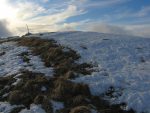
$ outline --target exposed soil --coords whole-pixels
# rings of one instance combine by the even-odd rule
[[[82,75],[84,76],[92,73],[92,65],[87,63],[79,64],[75,62],[81,57],[76,52],[70,48],[64,47],[61,45],[57,44],[57,42],[53,40],[49,40],[39,39],[38,37],[34,38],[22,38],[18,41],[18,45],[25,46],[29,47],[34,55],[39,55],[45,64],[46,67],[54,67],[54,73],[53,77],[47,77],[40,73],[34,73],[27,70],[21,70],[21,75],[16,78],[20,80],[17,85],[12,85],[16,80],[15,75],[7,77],[0,77],[0,101],[7,101],[14,105],[24,105],[27,109],[33,103],[37,104],[41,104],[43,109],[48,113],[53,113],[53,109],[52,105],[51,100],[59,101],[64,103],[64,108],[56,111],[59,113],[92,113],[92,110],[96,110],[100,113],[134,113],[134,110],[125,111],[120,108],[126,105],[124,103],[117,105],[111,105],[105,100],[104,100],[99,96],[95,96],[91,95],[88,85],[80,83],[75,83],[69,80]],[[31,59],[28,59],[28,53],[22,53],[21,55],[24,62],[28,63]],[[15,108],[13,113],[16,113],[25,107],[18,107],[20,108]],[[43,86],[47,90],[41,90]],[[4,97],[2,96],[7,93],[9,94]],[[113,88],[112,90],[109,93],[113,92]]]

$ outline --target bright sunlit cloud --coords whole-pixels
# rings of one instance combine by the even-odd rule
[[[17,14],[17,9],[14,8],[10,6],[7,2],[7,0],[0,0],[0,19],[12,19],[16,18]]]

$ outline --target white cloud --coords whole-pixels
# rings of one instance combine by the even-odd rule
[[[142,17],[146,16],[150,14],[150,6],[145,6],[147,7],[144,7],[139,11],[137,13],[136,12],[134,16],[141,17]]]
[[[33,23],[34,24],[38,23],[41,24],[52,25],[57,23],[64,22],[66,19],[71,17],[74,16],[80,15],[84,13],[84,11],[80,10],[78,10],[76,6],[71,5],[66,9],[65,10],[65,11],[57,13],[52,15],[40,16],[31,20],[30,21],[31,25]]]
[[[7,18],[11,19],[15,17],[16,15],[16,10],[13,8],[8,4],[8,0],[0,0],[0,19],[5,19]]]
[[[126,25],[125,28],[133,32],[132,33],[132,34],[137,36],[141,36],[144,37],[142,36],[150,38],[150,24],[145,24],[137,25],[139,24],[135,25]]]
[[[84,6],[85,8],[94,7],[99,7],[100,8],[107,7],[110,6],[108,7],[112,6],[124,3],[125,2],[131,1],[129,0],[108,0],[94,1],[96,2],[88,0],[85,2],[87,2]]]
[[[118,11],[118,10],[115,12],[109,15],[105,15],[106,17],[112,20],[112,19],[116,20],[119,19],[136,18],[135,20],[139,19],[140,18],[144,18],[145,21],[145,17],[150,17],[150,6],[144,6],[146,7],[142,7],[141,9],[134,11],[131,9],[129,9],[126,7],[121,10]]]
[[[83,28],[85,31],[89,31],[98,32],[105,33],[120,34],[124,34],[128,35],[131,34],[130,30],[128,30],[124,27],[117,25],[113,25],[105,23],[99,22],[100,21],[96,22],[89,22],[83,25],[85,26],[82,26],[82,30]]]
[[[33,18],[33,17],[45,12],[47,10],[41,6],[38,4],[37,4],[30,2],[24,2],[22,3],[18,3],[16,6],[18,10],[18,11],[17,15],[18,13],[17,18],[23,19],[24,20],[29,18]]]
[[[6,20],[0,20],[0,38],[3,37],[12,35],[10,34],[12,33],[8,30],[7,26],[8,24]]]
[[[99,21],[94,21],[96,22],[90,21],[85,21],[84,23],[80,23],[79,26],[83,31],[90,31],[97,32],[106,33],[115,34],[128,35],[139,36],[146,37],[150,38],[150,24],[146,24],[148,25],[144,24],[138,25],[139,24],[135,25],[131,25],[115,24],[106,23]]]
[[[46,3],[50,0],[43,0],[44,3]]]
[[[72,5],[68,6],[67,10],[66,8],[64,12],[60,12],[52,15],[41,16],[30,20],[28,22],[29,28],[30,28],[32,32],[40,32],[61,31],[71,30],[75,30],[76,26],[80,24],[78,23],[65,23],[65,20],[73,16],[79,15],[84,13],[85,12],[81,10],[77,10],[77,7]]]
[[[43,31],[57,31],[62,29],[59,29],[58,25],[60,25],[60,28],[69,29],[69,26],[72,26],[72,24],[62,24],[60,23],[65,23],[66,20],[71,17],[83,14],[85,13],[84,11],[78,8],[77,4],[73,5],[71,5],[74,1],[68,2],[66,5],[66,2],[63,4],[61,5],[65,5],[67,6],[65,7],[60,7],[58,11],[58,5],[57,3],[57,8],[55,5],[46,9],[42,5],[37,3],[31,2],[24,0],[23,2],[19,1],[18,0],[15,4],[15,10],[17,10],[16,17],[15,19],[11,20],[8,17],[10,24],[9,28],[12,29],[14,34],[22,34],[26,32],[26,28],[25,25],[28,24],[28,25],[32,31],[37,31],[38,33],[41,29],[41,33]],[[54,11],[53,13],[51,12]],[[51,29],[52,28],[54,29]]]

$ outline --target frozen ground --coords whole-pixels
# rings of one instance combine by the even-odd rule
[[[108,99],[113,103],[117,103],[126,102],[127,104],[126,110],[132,108],[139,113],[143,111],[150,113],[150,100],[149,102],[150,96],[150,38],[146,38],[125,36],[117,35],[96,33],[90,32],[61,32],[59,33],[46,33],[42,35],[33,35],[38,36],[45,39],[53,39],[57,40],[61,44],[70,47],[78,52],[81,56],[80,62],[87,62],[92,63],[95,67],[94,66],[95,71],[90,75],[86,76],[82,76],[74,80],[74,82],[82,82],[88,84],[93,95],[102,95],[106,93],[111,88],[109,87],[114,87],[113,92],[113,97],[104,97]],[[19,69],[28,69],[32,71],[39,72],[43,73],[48,76],[53,76],[53,69],[49,68],[46,68],[41,60],[38,56],[33,56],[27,47],[17,46],[15,42],[8,42],[0,44],[0,76],[8,76],[14,74],[19,75]],[[45,113],[42,108],[38,105],[30,105],[30,110],[25,109],[20,112],[22,113]],[[0,102],[0,112],[4,113],[8,113],[14,108],[18,106],[12,106],[6,102]],[[29,52],[29,56],[30,62],[23,62],[22,57],[18,55],[24,52]],[[56,110],[63,107],[62,103],[52,102],[55,109]],[[18,79],[13,85],[17,84]]]
[[[27,47],[17,46],[15,42],[7,42],[0,44],[0,77],[5,76],[9,76],[15,74],[16,74],[16,80],[17,79],[15,83],[11,84],[14,85],[16,85],[18,83],[20,79],[17,78],[20,74],[20,70],[25,69],[26,69],[33,72],[38,72],[43,73],[47,76],[52,76],[53,74],[53,70],[52,68],[48,68],[44,66],[44,64],[38,56],[33,56],[30,51],[29,51]],[[18,106],[13,105],[12,107],[10,104],[6,102],[0,102],[0,113],[8,113],[14,108]],[[22,113],[45,113],[43,109],[39,106],[35,105],[31,105],[30,110],[25,109],[20,112]],[[23,61],[22,57],[19,55],[24,52],[29,52],[29,56],[26,56],[30,59],[29,63]]]
[[[91,63],[95,65],[95,71],[90,75],[86,76],[82,76],[73,81],[78,82],[83,82],[89,85],[91,92],[95,95],[99,95],[103,94],[108,91],[110,87],[114,87],[115,92],[113,94],[113,98],[106,97],[113,103],[119,103],[123,102],[127,103],[126,109],[132,108],[139,113],[143,111],[150,113],[150,100],[149,102],[150,96],[150,38],[133,37],[127,36],[115,35],[109,34],[105,34],[90,32],[60,32],[58,33],[46,33],[40,37],[46,39],[55,39],[59,43],[66,46],[70,47],[78,52],[81,56],[80,62],[87,62]],[[39,36],[38,35],[33,36]]]
[[[38,56],[34,56],[30,54],[30,52],[27,47],[25,47],[17,46],[15,42],[8,42],[0,44],[0,53],[3,53],[4,51],[4,55],[1,55],[0,58],[0,76],[6,76],[19,73],[20,70],[23,69],[27,69],[34,72],[38,72],[43,73],[48,76],[52,76],[52,74],[53,70],[49,68],[46,68],[44,65],[44,64]],[[23,60],[20,55],[20,54],[24,52],[29,52],[29,56],[27,56],[30,60],[30,62],[29,63],[25,62],[23,62]]]
[[[31,104],[30,109],[24,109],[19,112],[21,113],[46,113],[41,107],[40,105]]]
[[[0,102],[0,113],[7,113],[11,112],[12,109],[20,106],[13,105],[13,106],[6,102]]]

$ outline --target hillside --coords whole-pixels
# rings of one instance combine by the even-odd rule
[[[150,94],[150,38],[145,38],[128,36],[88,32],[55,32],[53,33],[44,33],[36,34],[11,40],[0,41],[0,107],[0,112],[9,113],[30,113],[80,113],[78,112],[87,113],[139,113],[143,112],[148,113],[150,112],[150,100],[149,102]]]

